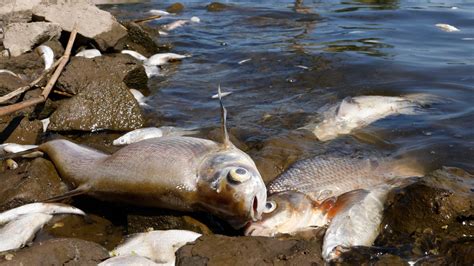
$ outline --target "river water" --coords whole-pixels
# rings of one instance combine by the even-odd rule
[[[183,13],[148,23],[153,28],[177,20],[198,16],[202,22],[189,24],[155,40],[162,44],[171,44],[175,53],[192,54],[192,57],[166,67],[162,72],[165,76],[151,80],[149,84],[152,93],[147,102],[152,106],[150,123],[154,125],[172,125],[186,127],[214,128],[219,126],[219,111],[217,101],[210,98],[220,84],[223,90],[234,93],[224,98],[229,114],[229,126],[243,143],[261,143],[273,138],[294,134],[294,130],[318,118],[318,109],[324,105],[337,102],[348,96],[371,95],[401,95],[411,93],[429,93],[440,97],[439,102],[431,105],[424,114],[415,116],[394,116],[379,121],[362,130],[363,137],[349,137],[349,142],[355,145],[364,144],[364,149],[381,149],[390,154],[412,154],[433,169],[443,165],[456,166],[472,171],[474,167],[474,119],[474,1],[420,1],[372,0],[346,1],[304,1],[303,5],[295,7],[293,1],[227,1],[228,8],[219,12],[210,12],[206,9],[207,1],[181,1],[185,6]],[[148,2],[103,7],[123,19],[146,17],[149,9],[165,9],[173,1],[152,1]],[[459,32],[445,32],[436,27],[436,23],[445,23],[460,28]],[[314,150],[329,145],[339,145],[330,143],[314,144],[316,148],[312,151],[296,154],[295,159],[314,155]],[[262,145],[250,145],[249,152],[259,158]],[[292,137],[290,142],[299,142],[299,137]]]

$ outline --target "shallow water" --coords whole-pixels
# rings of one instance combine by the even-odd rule
[[[186,25],[156,39],[161,43],[171,43],[175,53],[190,53],[192,57],[165,69],[166,76],[152,80],[149,84],[152,94],[148,102],[152,107],[151,124],[214,128],[219,124],[218,102],[210,98],[216,91],[217,84],[221,84],[223,91],[233,91],[224,100],[229,112],[229,126],[245,133],[240,137],[243,142],[261,142],[275,135],[284,136],[293,130],[318,117],[317,110],[326,104],[337,102],[347,96],[368,95],[401,95],[409,93],[430,93],[441,97],[442,101],[431,106],[425,114],[417,116],[399,116],[383,119],[363,130],[365,138],[358,138],[356,142],[368,142],[367,150],[385,148],[384,153],[411,154],[419,158],[432,169],[443,165],[458,166],[468,170],[474,170],[474,131],[472,125],[474,110],[474,26],[474,3],[467,1],[362,1],[305,1],[303,6],[295,9],[292,1],[268,1],[255,3],[250,1],[228,1],[229,8],[220,12],[208,12],[205,7],[208,1],[182,1],[186,8],[181,14],[147,23],[154,27],[182,18],[200,17],[202,23]],[[144,17],[149,9],[165,9],[172,1],[152,1],[138,4],[103,6],[123,19]],[[446,23],[458,27],[461,32],[445,32],[434,26],[438,23]],[[339,145],[330,142],[315,144],[316,150],[328,145]],[[313,155],[305,152],[300,157]],[[371,145],[380,142],[387,145]],[[257,149],[252,154],[259,154]]]

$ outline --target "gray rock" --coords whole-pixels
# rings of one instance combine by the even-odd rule
[[[35,18],[42,19],[59,24],[63,30],[71,32],[76,24],[79,35],[94,40],[100,50],[104,51],[115,46],[119,40],[126,36],[127,32],[126,28],[119,24],[113,16],[108,12],[101,10],[94,5],[82,3],[76,3],[72,4],[40,5],[33,8],[33,14]]]
[[[0,257],[0,265],[81,265],[96,265],[105,259],[109,257],[107,250],[101,246],[95,243],[83,240],[70,238],[62,238],[60,239],[52,239],[40,242],[30,247],[14,252],[7,252]]]
[[[6,27],[4,35],[4,39],[3,43],[4,47],[10,51],[11,56],[18,56],[22,54],[31,50],[35,46],[47,41],[54,39],[58,39],[61,33],[61,27],[57,24],[53,23],[39,22],[34,22],[32,23],[11,23]]]
[[[120,50],[127,49],[133,50],[147,57],[149,57],[159,52],[161,50],[158,46],[153,40],[152,36],[143,28],[145,26],[137,24],[133,22],[127,22],[123,24],[127,28],[128,32],[127,37],[122,39],[116,46],[116,50]]]
[[[118,83],[113,80],[94,80],[89,83],[88,87],[84,89],[72,98],[62,104],[50,117],[51,122],[48,129],[54,131],[67,131],[72,130],[89,131],[93,131],[105,129],[119,131],[128,131],[143,127],[144,123],[144,118],[138,103],[123,82]]]

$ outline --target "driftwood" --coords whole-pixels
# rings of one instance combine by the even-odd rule
[[[145,17],[147,18],[133,20],[132,22],[136,23],[140,23],[154,20],[162,17],[160,16],[162,15],[153,15],[155,16]]]
[[[57,67],[48,82],[46,86],[45,86],[41,95],[37,97],[24,101],[3,107],[0,107],[0,116],[6,115],[23,109],[46,101],[52,89],[64,68],[68,61],[70,56],[73,44],[75,40],[77,34],[77,30],[73,29],[69,38],[65,51],[63,55],[57,62]]]

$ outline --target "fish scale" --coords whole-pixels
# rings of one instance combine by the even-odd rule
[[[388,164],[385,159],[340,157],[332,156],[319,156],[302,160],[295,163],[286,171],[269,184],[268,188],[269,194],[285,191],[296,191],[308,194],[319,201],[323,200],[331,196],[336,196],[349,191],[370,186],[376,185],[393,178],[394,174],[387,172]]]

